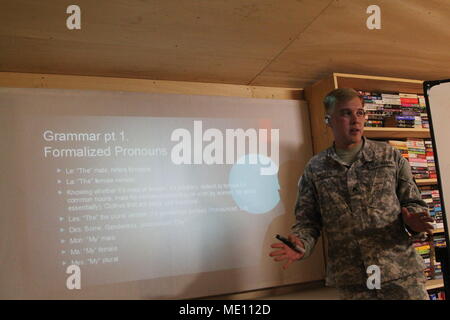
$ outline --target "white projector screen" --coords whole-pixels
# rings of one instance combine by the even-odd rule
[[[1,205],[0,242],[0,298],[87,299],[119,298],[142,299],[175,299],[208,296],[324,279],[324,266],[321,241],[311,257],[285,271],[267,256],[276,233],[287,234],[294,220],[293,211],[296,195],[297,181],[312,153],[307,106],[299,101],[101,91],[48,89],[0,88],[0,201]],[[73,287],[75,273],[79,275],[80,288]],[[243,146],[234,136],[244,133]],[[258,141],[257,150],[251,147],[251,139]],[[71,266],[78,266],[78,271],[74,271]]]
[[[424,90],[428,106],[428,112],[430,121],[430,125],[434,146],[436,161],[439,177],[439,185],[441,193],[441,202],[444,221],[444,225],[447,248],[449,251],[449,236],[448,229],[450,220],[446,207],[450,200],[450,142],[449,138],[450,132],[450,80],[444,80],[442,81],[426,81],[424,84]]]

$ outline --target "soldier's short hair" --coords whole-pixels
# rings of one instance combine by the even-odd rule
[[[340,104],[345,103],[354,98],[357,97],[361,100],[361,103],[363,103],[363,99],[362,98],[357,91],[352,88],[341,88],[333,90],[326,95],[323,101],[323,102],[325,109],[325,113],[330,116],[333,112],[335,108],[335,106]]]

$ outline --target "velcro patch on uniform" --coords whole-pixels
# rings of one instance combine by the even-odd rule
[[[315,175],[316,179],[314,180],[318,181],[329,178],[335,177],[339,177],[343,174],[335,171],[327,171],[329,172],[324,172],[316,173]]]
[[[392,161],[378,161],[376,162],[372,162],[368,164],[368,167],[371,169],[375,169],[381,167],[394,167],[395,165],[396,164]]]

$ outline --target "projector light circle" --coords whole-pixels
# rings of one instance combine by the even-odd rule
[[[278,174],[266,175],[261,175],[261,168],[266,168],[270,166],[278,167],[271,159],[263,155],[251,154],[247,154],[239,159],[233,166],[230,171],[229,180],[231,195],[235,202],[241,210],[254,214],[263,214],[268,212],[275,208],[280,200]]]

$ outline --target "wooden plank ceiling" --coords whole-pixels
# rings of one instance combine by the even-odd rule
[[[450,78],[450,1],[445,0],[265,0],[40,0],[0,0],[0,71],[103,76],[285,87],[304,87],[334,72],[350,73],[429,80]],[[73,3],[81,7],[82,30],[67,30],[66,25],[66,8]],[[381,30],[368,30],[366,26],[366,7],[375,3],[381,7]]]

